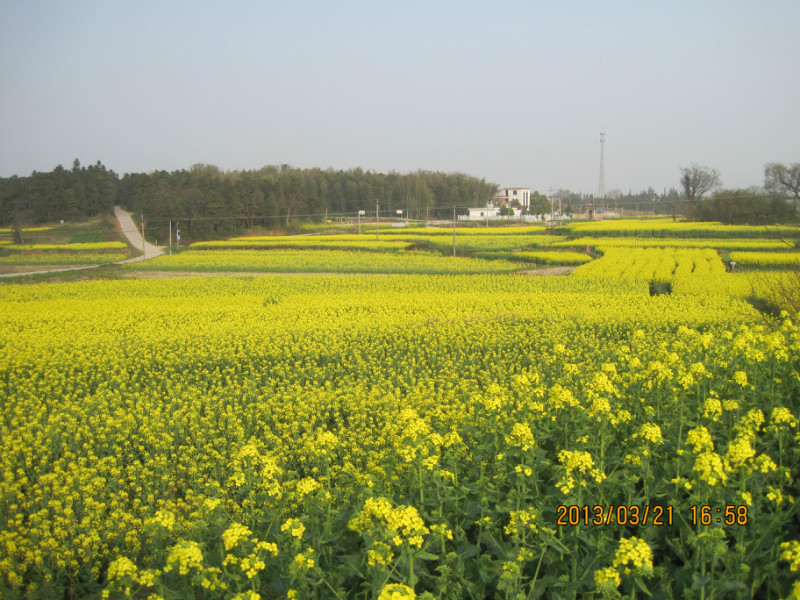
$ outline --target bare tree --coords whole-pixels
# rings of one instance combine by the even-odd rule
[[[706,167],[693,164],[690,168],[683,167],[680,169],[682,174],[681,179],[681,184],[683,188],[687,199],[692,200],[699,199],[705,193],[721,185],[720,176],[719,171]]]
[[[795,163],[788,166],[780,163],[769,163],[764,166],[765,187],[768,192],[772,194],[784,194],[792,199],[793,212],[797,212],[797,204],[800,199],[800,163]]]
[[[695,217],[696,201],[709,191],[721,185],[719,170],[693,164],[689,167],[683,167],[680,169],[681,173],[681,182],[687,201],[688,217],[691,221]]]

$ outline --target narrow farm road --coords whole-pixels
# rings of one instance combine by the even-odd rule
[[[119,206],[114,206],[114,213],[122,232],[134,248],[139,249],[143,249],[143,255],[139,257],[120,262],[131,262],[140,261],[157,257],[163,255],[164,251],[163,247],[154,245],[144,241],[139,230],[133,220],[130,213],[126,212]]]
[[[119,206],[115,206],[114,213],[122,232],[134,248],[143,249],[143,242],[142,237],[133,220],[130,214],[125,211]],[[101,265],[82,265],[71,267],[61,267],[49,269],[23,272],[4,273],[0,274],[0,278],[9,278],[51,273],[95,269]],[[164,248],[145,242],[144,245],[144,254],[141,256],[121,261],[113,264],[121,264],[154,258],[164,254]]]

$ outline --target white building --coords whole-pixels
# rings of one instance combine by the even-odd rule
[[[530,188],[503,188],[494,196],[494,202],[498,204],[513,204],[515,199],[520,206],[526,208],[530,206],[530,200],[531,192]]]
[[[501,220],[512,221],[510,220],[529,222],[537,222],[541,220],[539,215],[522,214],[522,207],[509,207],[512,214],[501,216],[501,207],[494,206],[490,204],[485,207],[469,208],[467,215],[458,215],[458,221],[478,221]],[[550,220],[550,215],[545,215],[544,221]]]
[[[492,205],[487,205],[486,207],[472,208],[468,209],[469,213],[468,216],[461,216],[466,218],[462,218],[462,220],[480,220],[489,219],[491,220],[499,218],[500,208]]]

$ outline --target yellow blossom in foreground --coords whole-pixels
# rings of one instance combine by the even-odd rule
[[[594,574],[594,581],[600,591],[609,590],[609,591],[614,590],[621,585],[621,578],[619,573],[615,567],[608,567],[606,568],[597,570]]]
[[[383,587],[378,597],[378,600],[412,600],[416,598],[416,595],[413,589],[403,584],[388,584]]]
[[[721,482],[724,486],[727,480],[726,468],[722,457],[718,454],[712,451],[706,451],[699,454],[696,459],[693,470],[698,473],[698,477],[710,485],[714,486]]]
[[[281,527],[281,532],[289,532],[291,536],[292,536],[298,539],[302,538],[305,531],[305,526],[299,519],[290,518],[285,521]]]
[[[526,529],[530,529],[534,533],[538,532],[538,528],[535,522],[536,518],[534,508],[529,506],[527,510],[511,511],[509,524],[504,528],[506,534],[511,535],[517,535],[524,532]]]
[[[558,455],[559,462],[564,465],[565,473],[560,481],[556,485],[564,494],[568,494],[576,485],[575,479],[572,475],[574,471],[584,474],[589,474],[598,483],[604,480],[606,476],[603,472],[594,467],[594,462],[590,453],[585,451],[577,451],[561,450]]]
[[[716,398],[707,398],[703,405],[703,418],[710,418],[714,421],[718,420],[722,413],[723,407],[722,402]]]
[[[251,530],[245,526],[237,523],[235,523],[222,533],[222,537],[224,548],[227,551],[236,546],[241,540],[246,539],[252,534]]]
[[[730,443],[727,450],[726,457],[733,465],[742,465],[756,454],[756,452],[753,448],[749,438],[745,437],[738,437]]]
[[[374,542],[371,549],[367,551],[368,559],[368,563],[370,566],[381,565],[388,565],[393,560],[394,556],[390,546],[382,542]]]
[[[625,567],[625,574],[631,573],[631,567],[638,570],[647,575],[651,574],[653,566],[652,559],[652,551],[648,544],[643,539],[634,537],[632,538],[621,538],[613,563],[613,567]]]
[[[641,438],[654,444],[659,444],[664,443],[660,426],[654,423],[644,423],[638,432],[633,435],[634,438]]]
[[[155,515],[146,522],[149,524],[156,524],[162,526],[168,531],[172,531],[174,527],[176,519],[174,513],[164,510],[160,510],[155,513]]]
[[[109,582],[116,582],[121,583],[132,580],[135,580],[138,571],[136,565],[128,558],[123,556],[116,559],[110,563],[107,574]]]
[[[526,451],[533,448],[535,443],[533,434],[528,423],[515,423],[512,428],[511,434],[506,436],[505,439],[506,443],[512,446],[519,446],[524,451]]]
[[[790,570],[793,572],[800,570],[800,542],[796,541],[789,541],[781,544],[780,549],[784,551],[780,555],[781,559],[790,563]]]
[[[785,428],[794,428],[798,426],[798,421],[789,409],[784,407],[774,407],[771,413],[770,420],[770,425],[774,428],[778,430]]]
[[[301,497],[311,493],[320,489],[322,489],[322,485],[317,481],[309,476],[298,481],[297,486],[297,492]]]
[[[315,551],[311,548],[307,548],[305,552],[297,554],[294,559],[294,564],[296,568],[300,571],[308,570],[312,569],[316,565],[315,561],[313,557]]]
[[[188,574],[191,569],[202,570],[203,555],[198,543],[191,541],[181,541],[171,549],[167,559],[167,565],[164,569],[165,572],[169,572],[177,566],[179,574],[184,575]]]
[[[738,401],[734,400],[726,400],[722,402],[722,406],[725,411],[734,411],[738,409],[739,405]]]
[[[348,526],[352,530],[363,533],[371,529],[386,539],[390,539],[395,546],[406,544],[421,548],[424,541],[423,536],[430,532],[414,506],[402,506],[394,507],[386,498],[368,498],[358,515],[351,520]]]
[[[688,431],[687,436],[686,443],[693,446],[693,451],[696,455],[705,450],[713,450],[714,446],[711,436],[707,428],[703,426],[699,426]]]

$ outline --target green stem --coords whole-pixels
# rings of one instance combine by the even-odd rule
[[[344,600],[343,596],[339,594],[336,589],[335,590],[323,575],[321,579],[325,584],[339,600]]]
[[[537,580],[541,565],[545,554],[543,548],[538,562],[532,581],[531,579],[530,590],[528,595],[529,599],[535,588],[535,584]]]

